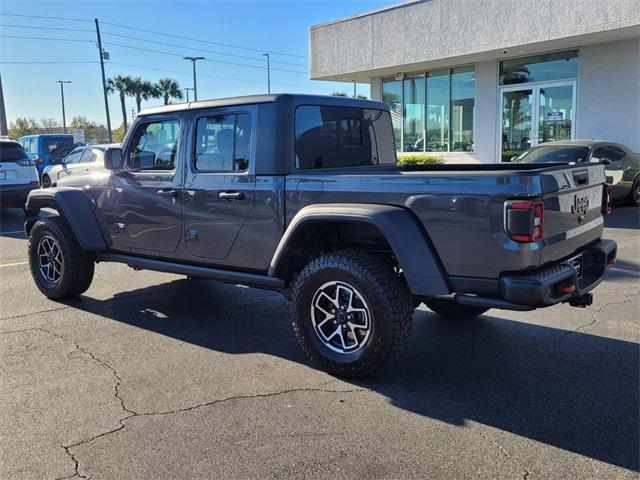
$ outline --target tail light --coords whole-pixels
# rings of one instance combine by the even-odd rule
[[[612,212],[612,185],[608,183],[603,183],[602,199],[601,210],[602,214],[607,215]]]
[[[526,243],[534,242],[542,239],[544,231],[544,203],[540,201],[513,200],[505,203],[505,230],[512,240],[519,242]]]
[[[41,156],[37,156],[35,160],[35,163],[38,164],[44,164],[44,160]]]
[[[35,164],[32,160],[27,158],[28,159],[23,159],[16,161],[17,165],[25,167],[28,166],[34,166]]]

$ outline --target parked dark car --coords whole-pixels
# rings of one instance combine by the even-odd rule
[[[613,184],[613,199],[624,199],[628,205],[640,206],[640,156],[624,145],[618,143],[602,141],[559,141],[540,144],[528,150],[511,161],[515,163],[556,163],[560,162],[573,163],[596,162],[604,164],[608,183]]]
[[[336,375],[358,377],[377,371],[398,353],[410,333],[413,307],[422,301],[441,316],[472,317],[494,308],[526,311],[562,303],[583,307],[592,303],[592,292],[616,257],[616,242],[603,239],[603,212],[609,211],[609,190],[601,164],[397,165],[391,116],[386,103],[334,97],[295,95],[263,95],[158,107],[140,112],[121,147],[105,150],[105,170],[91,182],[75,187],[44,188],[30,193],[28,206],[55,208],[60,215],[26,222],[31,272],[38,289],[52,300],[79,296],[90,287],[96,262],[120,262],[137,269],[148,269],[277,290],[292,301],[293,330],[306,354],[320,367]]]
[[[71,184],[85,182],[88,176],[95,172],[104,169],[104,151],[109,147],[117,146],[117,143],[112,145],[88,145],[75,148],[58,163],[53,165],[49,165],[42,171],[41,183],[43,187],[57,186],[59,182],[67,177],[74,176],[73,182],[67,179],[62,183]]]

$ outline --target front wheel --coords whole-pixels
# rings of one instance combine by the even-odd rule
[[[362,377],[373,373],[388,364],[399,352],[406,342],[412,325],[412,299],[405,281],[391,266],[370,253],[354,251],[340,251],[320,256],[308,264],[299,275],[292,288],[293,328],[298,341],[309,358],[322,369],[334,375],[350,378]]]
[[[41,181],[41,186],[44,188],[48,188],[52,186],[53,186],[52,181],[48,174],[44,174]]]
[[[77,297],[86,291],[91,284],[94,272],[94,258],[92,254],[82,250],[72,230],[64,218],[57,216],[53,216],[37,221],[34,225],[30,233],[28,250],[31,273],[38,289],[48,298],[57,300]]]
[[[640,175],[635,178],[631,190],[626,200],[626,203],[631,206],[640,206]]]
[[[487,308],[456,304],[452,301],[441,299],[431,298],[424,302],[428,308],[443,317],[451,319],[461,319],[475,317],[481,315],[489,309]]]

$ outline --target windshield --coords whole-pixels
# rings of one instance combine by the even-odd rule
[[[0,142],[0,161],[9,162],[14,162],[29,158],[24,150],[19,144],[10,142]]]
[[[572,163],[583,162],[587,160],[589,153],[589,148],[584,146],[538,146],[529,150],[513,161],[519,163]]]

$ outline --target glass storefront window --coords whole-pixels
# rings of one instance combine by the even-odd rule
[[[427,134],[426,151],[448,151],[449,139],[449,70],[447,69],[427,73],[427,84],[426,88],[427,102]]]
[[[505,60],[500,62],[500,85],[509,85],[532,82],[536,82],[572,78],[578,77],[578,50],[573,51],[549,53],[523,58]]]
[[[404,151],[424,151],[424,116],[425,94],[425,84],[424,75],[412,75],[404,79],[404,90],[403,139]]]
[[[402,80],[396,80],[392,78],[382,80],[382,101],[388,103],[389,105],[393,125],[395,142],[397,151],[400,151],[401,147],[402,117]]]
[[[457,68],[451,70],[451,110],[450,121],[451,133],[450,137],[451,141],[451,151],[473,151],[473,118],[475,99],[475,72],[472,66]]]

